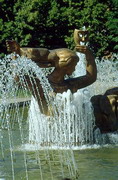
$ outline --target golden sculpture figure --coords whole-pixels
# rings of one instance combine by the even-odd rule
[[[79,30],[75,29],[74,34],[74,40],[76,45],[75,50],[75,51],[65,48],[56,49],[52,50],[49,50],[45,48],[32,48],[26,47],[28,48],[20,47],[20,46],[16,41],[12,40],[10,41],[6,41],[7,49],[10,52],[15,52],[15,53],[20,55],[21,56],[26,56],[26,57],[31,59],[40,67],[46,68],[51,67],[55,67],[54,71],[50,74],[48,75],[48,79],[55,93],[62,93],[67,90],[70,89],[72,93],[76,92],[78,89],[83,88],[91,84],[95,81],[97,76],[97,72],[94,55],[93,54],[91,50],[85,45],[81,45],[81,42],[85,42],[84,43],[88,42],[88,32],[86,31]],[[77,56],[76,51],[85,54],[86,60],[87,61],[86,66],[86,75],[79,77],[65,80],[65,75],[71,75],[73,71],[74,71],[78,61],[79,61],[79,57]],[[39,91],[40,92],[43,92],[39,80],[36,80]],[[45,99],[43,93],[41,93],[42,95],[42,100],[44,104],[45,109],[48,109],[47,104],[46,106]],[[33,88],[29,85],[31,89]],[[39,92],[34,92],[37,94]]]
[[[113,87],[115,88],[108,89],[104,94],[96,95],[91,98],[91,100],[94,110],[95,119],[95,123],[99,128],[103,134],[104,133],[113,132],[118,130],[118,87]]]

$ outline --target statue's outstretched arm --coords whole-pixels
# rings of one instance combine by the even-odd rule
[[[24,56],[30,59],[36,63],[39,67],[44,68],[53,67],[52,63],[50,61],[49,63],[48,56],[50,52],[47,48],[36,48],[24,47],[20,47],[20,45],[14,40],[7,40],[6,42],[7,50],[8,52],[12,53],[16,52],[15,53],[21,56]]]

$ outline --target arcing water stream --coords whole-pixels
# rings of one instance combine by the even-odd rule
[[[24,57],[19,57],[19,55],[15,61],[11,60],[10,54],[0,61],[0,137],[1,148],[0,157],[0,161],[3,163],[0,166],[0,177],[6,179],[25,179],[29,180],[33,178],[35,170],[38,169],[37,173],[35,176],[35,180],[53,180],[65,178],[78,179],[78,172],[72,149],[76,149],[86,144],[93,145],[94,141],[98,143],[106,143],[105,135],[100,134],[99,129],[96,133],[94,138],[93,130],[95,125],[94,122],[94,118],[92,106],[90,102],[90,98],[95,95],[104,93],[107,89],[118,85],[118,79],[117,74],[118,62],[106,61],[97,62],[98,74],[98,79],[94,84],[86,88],[80,90],[72,95],[70,91],[68,91],[62,94],[57,94],[56,97],[49,95],[52,90],[45,75],[45,70],[41,70],[36,64]],[[53,110],[53,116],[46,116],[41,113],[38,105],[36,96],[33,97],[28,87],[25,75],[29,77],[31,84],[35,83],[34,77],[34,73],[41,83],[47,102]],[[82,59],[77,66],[74,76],[83,75],[85,72],[85,64],[83,58]],[[25,100],[20,108],[20,103],[18,103],[18,98],[21,98],[22,96]],[[106,137],[110,139],[112,143],[116,137],[110,134]],[[17,84],[14,78],[17,74],[19,78],[19,82]],[[20,168],[23,173],[18,173]],[[32,99],[30,104],[29,97]],[[117,139],[114,143],[118,143]],[[10,168],[6,165],[9,164]],[[33,171],[29,169],[33,169]]]

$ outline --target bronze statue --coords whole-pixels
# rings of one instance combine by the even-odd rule
[[[74,39],[76,44],[75,51],[65,48],[56,49],[52,50],[49,50],[45,48],[28,48],[30,47],[25,48],[21,48],[19,44],[15,41],[13,40],[9,41],[6,41],[7,49],[10,52],[15,52],[15,53],[20,55],[21,56],[26,56],[26,57],[31,59],[40,67],[47,68],[51,67],[55,67],[54,71],[50,74],[48,75],[48,79],[55,93],[62,93],[67,90],[70,89],[72,93],[76,92],[78,89],[83,88],[91,84],[96,80],[97,72],[94,55],[93,54],[91,50],[85,45],[80,45],[81,42],[85,42],[85,44],[88,40],[88,36],[87,31],[81,31],[76,29],[74,32]],[[86,58],[87,63],[86,64],[86,75],[79,77],[65,80],[65,75],[71,75],[73,71],[74,71],[78,61],[79,61],[79,57],[77,56],[76,51],[81,52],[79,53],[84,53]],[[37,79],[37,85],[38,85],[40,90],[41,90],[40,83]],[[81,39],[80,34],[82,34],[82,38]],[[83,37],[85,36],[86,38]]]
[[[96,125],[100,129],[102,133],[106,133],[116,131],[118,130],[118,87],[113,87],[115,88],[110,89],[105,92],[105,94],[101,95],[97,95],[92,97],[91,100],[92,103],[94,108],[95,121]]]
[[[71,75],[74,70],[76,65],[79,60],[79,58],[75,52],[69,49],[65,48],[56,49],[52,50],[49,50],[45,48],[20,48],[19,44],[15,41],[8,41],[6,42],[7,46],[7,50],[11,52],[16,52],[17,54],[25,56],[31,59],[40,67],[48,68],[49,67],[55,67],[54,71],[48,76],[49,81],[52,86],[52,87],[56,93],[62,93],[68,89],[70,89],[73,93],[77,91],[78,89],[83,88],[91,84],[96,80],[97,72],[95,61],[95,59],[92,52],[88,47],[84,45],[80,45],[80,42],[85,42],[85,44],[88,40],[88,38],[87,31],[77,30],[77,28],[74,32],[74,38],[76,45],[75,49],[79,52],[85,54],[87,63],[86,66],[86,75],[80,77],[64,80],[65,75]],[[82,34],[82,37],[80,37],[80,34]]]

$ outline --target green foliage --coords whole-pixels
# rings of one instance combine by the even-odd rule
[[[72,49],[74,48],[73,33],[75,28],[79,29],[84,26],[88,29],[89,33],[89,44],[92,49],[97,56],[102,56],[106,51],[113,52],[117,52],[118,48],[118,18],[117,20],[118,14],[118,0],[106,0],[104,3],[103,0],[57,0],[0,0],[0,43],[1,53],[6,53],[5,41],[8,39],[14,39],[18,41],[21,46],[44,47],[51,48],[49,49],[56,48],[67,47]]]
[[[108,28],[110,36],[109,34],[109,41],[110,41],[109,45],[109,49],[113,50],[112,49],[113,46],[113,49],[116,53],[118,50],[118,1],[116,0],[112,0],[113,3],[111,9],[112,7],[112,11],[108,10],[110,11],[108,15],[108,20],[106,24],[107,24],[107,28]]]

